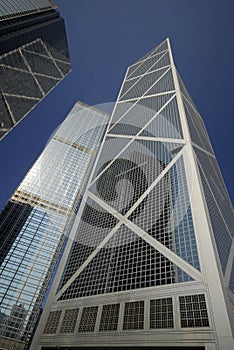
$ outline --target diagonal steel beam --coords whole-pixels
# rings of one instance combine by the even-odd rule
[[[137,139],[137,138],[148,125],[158,116],[161,112],[172,100],[175,96],[175,93],[160,109],[144,126],[136,135],[134,135],[127,145],[123,148],[107,166],[99,174],[90,184],[89,187],[90,188],[97,179],[106,171],[119,156],[126,150],[131,143]],[[108,138],[108,133],[106,135]]]
[[[154,181],[151,185],[138,200],[130,210],[124,216],[117,211],[95,195],[89,191],[87,191],[87,196],[94,200],[96,202],[119,220],[118,224],[116,225],[86,260],[72,276],[63,287],[57,294],[55,300],[56,298],[56,302],[71,284],[87,266],[91,261],[105,245],[112,237],[121,225],[123,224],[130,228],[132,231],[158,251],[176,265],[189,275],[195,280],[202,281],[202,274],[191,265],[184,260],[175,253],[169,249],[138,226],[130,221],[128,218],[129,216],[135,209],[140,203],[165,175],[182,155],[184,151],[183,148],[167,166],[163,171]]]

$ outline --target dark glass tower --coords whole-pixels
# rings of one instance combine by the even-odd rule
[[[128,68],[92,174],[71,233],[75,243],[65,255],[69,258],[64,263],[64,272],[61,279],[56,278],[34,338],[32,350],[51,349],[121,349],[229,350],[234,348],[232,331],[233,323],[231,312],[234,301],[234,275],[233,254],[234,250],[233,209],[202,119],[175,68],[169,38]]]
[[[50,1],[46,0],[24,0],[18,1],[12,0],[8,1],[0,0],[0,139],[6,135],[21,119],[45,97],[47,93],[55,87],[68,73],[71,69],[65,29],[64,21],[55,9],[56,6]]]
[[[23,227],[32,209],[31,204],[21,203],[17,203],[10,200],[4,208],[1,213],[0,218],[0,242],[1,247],[0,254],[0,267],[8,253],[13,243]]]
[[[69,243],[68,234],[84,191],[98,148],[103,136],[108,120],[108,115],[94,108],[78,102],[54,134],[37,160],[23,180],[0,215],[0,349],[25,349],[30,340],[42,310],[44,300],[61,254],[65,244]]]

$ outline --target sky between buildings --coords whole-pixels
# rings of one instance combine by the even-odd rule
[[[7,201],[43,149],[54,130],[60,124],[77,100],[93,105],[108,102],[112,102],[116,99],[126,68],[167,37],[170,37],[176,66],[186,86],[203,117],[226,184],[233,203],[234,195],[234,183],[232,175],[234,142],[233,130],[234,120],[234,100],[233,96],[234,76],[233,64],[234,60],[234,23],[233,19],[234,7],[233,0],[88,0],[55,0],[59,11],[65,20],[72,65],[72,72],[7,136],[0,143],[1,164],[0,207],[1,210]]]

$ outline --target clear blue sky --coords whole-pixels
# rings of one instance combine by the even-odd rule
[[[78,99],[92,105],[115,101],[126,67],[138,59],[168,36],[170,37],[176,65],[205,122],[210,137],[232,200],[234,199],[234,186],[232,170],[234,143],[233,129],[234,119],[234,100],[233,96],[234,76],[233,64],[234,60],[234,0],[228,0],[85,0],[55,0],[61,14],[65,19],[73,71],[69,76],[48,96],[0,143],[1,165],[1,194],[0,209],[2,208],[42,150],[52,132],[61,122]]]

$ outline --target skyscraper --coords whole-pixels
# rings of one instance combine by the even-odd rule
[[[0,215],[0,306],[0,322],[0,349],[24,349],[29,341],[40,316],[46,292],[57,265],[62,250],[67,240],[67,235],[82,197],[97,150],[107,124],[108,118],[107,114],[85,104],[78,102],[54,134],[42,153],[23,180]]]
[[[65,29],[64,21],[56,10],[56,6],[50,0],[23,0],[19,1],[13,0],[6,1],[0,0],[0,140],[33,108],[68,74],[71,69]]]
[[[174,65],[169,39],[167,39],[128,68],[92,174],[71,233],[74,243],[70,249],[61,279],[56,278],[34,338],[32,349],[53,350],[57,345],[61,349],[145,349],[187,349],[206,350],[210,349],[229,350],[233,348],[233,319],[231,313],[233,306],[234,278],[233,251],[233,213],[232,206],[201,116],[186,89]]]

